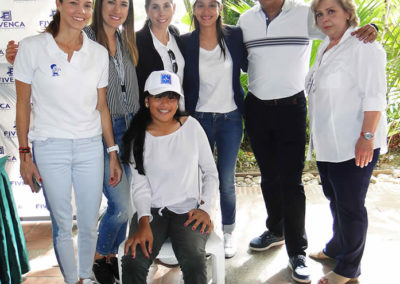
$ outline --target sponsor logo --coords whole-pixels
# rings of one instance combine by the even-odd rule
[[[2,146],[0,146],[0,155],[4,154],[4,147]]]
[[[3,132],[4,136],[9,138],[13,138],[17,136],[16,126],[16,122],[14,122],[13,130],[4,130]]]
[[[8,71],[5,73],[9,76],[5,77],[0,77],[0,83],[7,84],[14,84],[13,69],[13,67],[12,66],[8,66]]]
[[[8,156],[7,161],[13,163],[17,162],[17,160],[16,156]]]
[[[0,20],[1,18],[0,25],[0,29],[21,29],[25,28],[25,23],[22,21],[17,21],[13,20],[12,14],[11,10],[8,10],[4,11],[0,11]]]
[[[11,106],[7,103],[0,103],[0,110],[10,110],[11,108]]]
[[[44,28],[48,26],[51,20],[43,20],[39,20],[39,26]],[[54,9],[52,9],[49,15],[50,19],[52,19],[54,15],[56,12],[56,10]]]
[[[61,71],[61,68],[57,67],[57,65],[56,64],[52,64],[50,67],[52,71],[52,76],[55,77],[60,76],[59,72]]]
[[[5,53],[3,49],[0,49],[0,58],[6,55],[5,54]]]

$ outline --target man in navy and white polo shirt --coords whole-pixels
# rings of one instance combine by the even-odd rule
[[[308,6],[298,0],[260,0],[253,8],[241,15],[238,24],[243,29],[243,37],[248,53],[248,66],[249,92],[245,101],[245,123],[252,147],[262,175],[261,187],[268,215],[266,222],[267,231],[250,241],[250,250],[262,251],[286,242],[286,247],[289,258],[289,266],[293,271],[292,276],[296,281],[307,283],[311,281],[309,270],[305,262],[305,251],[307,247],[307,240],[305,230],[305,195],[301,178],[304,164],[306,137],[306,118],[307,112],[305,95],[303,91],[305,76],[308,70],[311,47],[311,37],[323,37],[314,25],[314,16]],[[377,37],[374,27],[365,27],[360,33],[373,33],[372,38]],[[361,34],[361,38],[367,37]]]

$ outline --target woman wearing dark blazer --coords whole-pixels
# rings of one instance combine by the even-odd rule
[[[176,73],[182,82],[184,66],[185,62],[182,53],[182,44],[179,36],[179,32],[177,28],[170,25],[175,9],[175,5],[173,0],[145,0],[145,7],[148,19],[146,21],[142,29],[136,33],[137,46],[139,55],[138,63],[136,68],[140,95],[140,102],[143,107],[143,91],[145,82],[151,72],[155,71],[166,70]],[[164,21],[159,21],[160,17]]]
[[[186,111],[199,121],[206,133],[212,150],[216,147],[218,155],[217,165],[220,183],[220,200],[225,246],[225,257],[233,257],[236,252],[236,247],[232,239],[232,234],[235,224],[236,200],[234,178],[237,157],[242,135],[242,120],[244,92],[240,84],[240,68],[247,70],[247,53],[243,41],[242,30],[238,27],[223,25],[221,17],[222,5],[221,0],[195,0],[193,7],[193,19],[195,30],[191,33],[181,36],[185,53],[185,69],[183,86],[184,90]]]

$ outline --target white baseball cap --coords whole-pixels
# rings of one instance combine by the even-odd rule
[[[222,0],[214,0],[217,2],[221,4],[222,4]],[[198,1],[196,0],[194,0],[193,3],[194,4]]]
[[[150,74],[145,83],[144,91],[148,91],[150,95],[158,95],[162,93],[170,91],[179,94],[183,98],[182,90],[180,81],[178,76],[174,73],[164,70],[160,71],[154,71]]]

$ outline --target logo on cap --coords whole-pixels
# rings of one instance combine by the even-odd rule
[[[171,75],[169,74],[161,74],[161,84],[167,84],[171,85],[172,84],[171,79]]]

